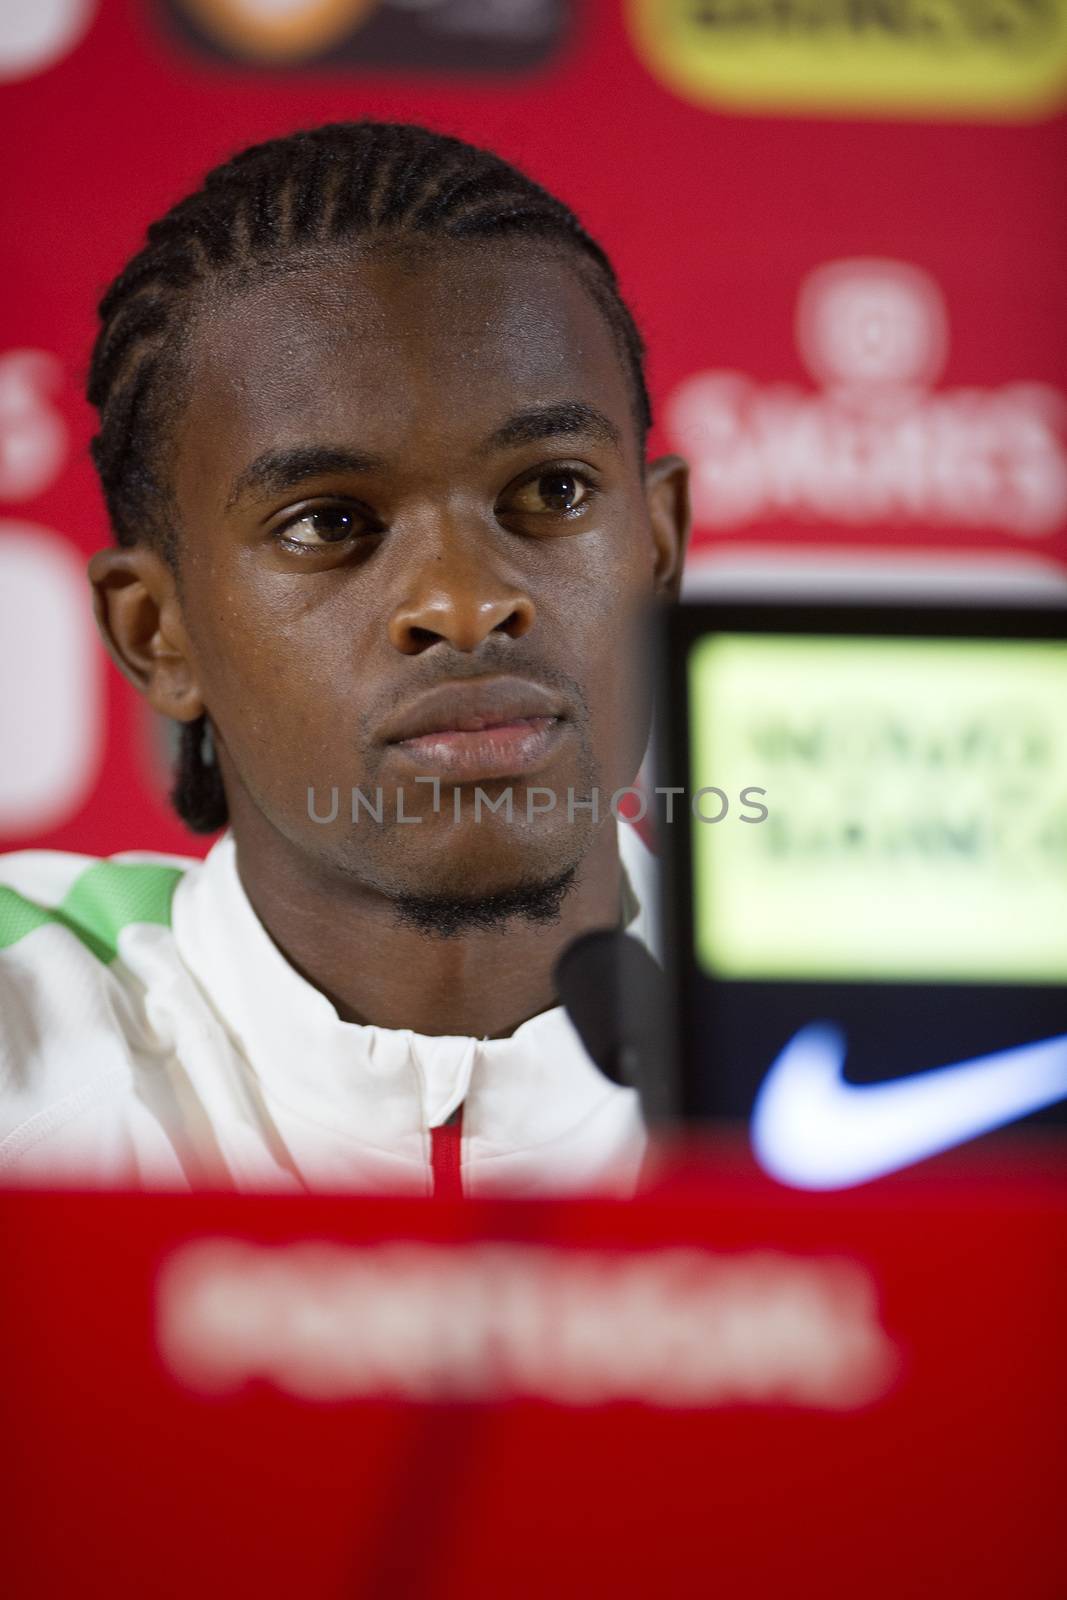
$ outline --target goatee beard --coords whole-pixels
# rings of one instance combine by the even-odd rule
[[[540,882],[520,884],[514,887],[475,897],[469,896],[400,894],[391,896],[395,917],[399,925],[425,936],[446,939],[473,932],[490,932],[503,928],[512,918],[543,925],[559,921],[563,903],[577,876],[577,867],[571,866],[557,876]]]

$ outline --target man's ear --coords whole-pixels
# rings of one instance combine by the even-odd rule
[[[161,714],[184,723],[193,720],[205,710],[179,600],[175,575],[163,557],[144,545],[130,548],[111,548],[97,552],[90,560],[88,572],[93,591],[96,620],[107,649],[120,670]]]
[[[678,599],[691,526],[691,512],[689,498],[689,466],[679,455],[661,456],[647,465],[645,475],[646,498],[655,552],[654,579],[657,597],[667,600]]]

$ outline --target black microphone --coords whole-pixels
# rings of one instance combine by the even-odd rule
[[[576,939],[561,955],[555,969],[556,990],[589,1056],[612,1082],[637,1089],[646,1123],[653,1127],[671,1119],[674,1108],[668,1067],[667,986],[662,970],[641,942],[617,929],[590,932]]]

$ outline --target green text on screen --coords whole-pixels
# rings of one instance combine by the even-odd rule
[[[693,838],[695,942],[699,963],[714,976],[762,979],[1057,983],[1067,981],[1067,644],[1031,641],[718,634],[699,639],[689,654],[691,791],[713,784],[731,796],[731,810],[718,824],[688,818]],[[746,786],[764,788],[765,822],[744,823],[734,797]]]

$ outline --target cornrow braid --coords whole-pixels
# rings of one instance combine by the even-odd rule
[[[228,819],[228,808],[214,752],[211,727],[205,714],[190,722],[181,724],[179,732],[179,750],[170,798],[172,805],[190,829],[196,832],[212,833],[226,826]]]
[[[653,416],[644,373],[645,347],[607,256],[565,204],[495,153],[417,125],[369,120],[324,125],[249,147],[209,173],[201,186],[148,228],[145,245],[109,287],[99,304],[100,327],[91,358],[87,394],[101,421],[90,447],[118,544],[152,543],[177,572],[179,530],[165,465],[167,440],[180,405],[181,360],[194,316],[210,290],[241,282],[310,246],[373,237],[426,242],[531,238],[568,250],[613,333],[628,372],[642,454]],[[203,759],[205,720],[199,719],[182,730],[172,803],[189,828],[205,833],[226,825],[228,811],[218,766]]]

